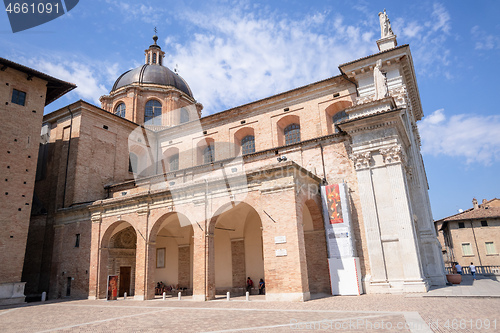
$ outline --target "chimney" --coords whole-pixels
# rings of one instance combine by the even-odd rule
[[[476,198],[473,198],[472,202],[473,204],[473,209],[477,209],[478,207],[478,202]]]

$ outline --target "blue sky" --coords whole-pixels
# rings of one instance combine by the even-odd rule
[[[419,125],[434,217],[438,219],[471,207],[473,196],[479,200],[500,197],[500,114],[497,100],[500,74],[500,3],[493,1],[442,1],[306,1],[149,1],[83,0],[69,13],[48,23],[16,34],[12,34],[6,13],[0,14],[0,56],[37,69],[78,85],[77,89],[47,107],[45,112],[51,112],[80,98],[100,106],[98,98],[109,91],[120,74],[143,63],[145,49],[151,44],[154,26],[158,28],[159,44],[166,53],[165,65],[172,69],[177,66],[180,74],[189,84],[196,99],[204,105],[204,116],[339,74],[338,65],[377,52],[376,41],[380,33],[377,13],[386,8],[399,44],[410,44],[425,116]]]

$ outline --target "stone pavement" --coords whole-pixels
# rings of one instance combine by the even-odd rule
[[[490,286],[492,295],[500,291],[500,283],[491,279],[481,278],[469,285],[465,280],[463,286],[452,286],[433,290],[427,294],[336,296],[318,298],[304,303],[268,302],[261,296],[251,296],[248,302],[244,297],[227,300],[222,296],[215,301],[195,302],[185,297],[180,301],[175,297],[145,301],[136,301],[132,299],[113,301],[95,300],[56,300],[43,303],[30,303],[15,307],[11,306],[0,307],[0,332],[7,332],[277,332],[300,332],[323,331],[358,332],[500,332],[500,297],[478,296]],[[468,289],[471,296],[466,296]]]
[[[493,297],[500,297],[500,284],[498,276],[486,276],[478,275],[476,280],[473,280],[472,275],[463,275],[461,284],[443,288],[433,288],[427,293],[422,296],[427,297],[461,297],[465,296],[474,297],[480,297],[484,296]]]

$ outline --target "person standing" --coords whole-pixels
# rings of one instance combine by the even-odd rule
[[[462,267],[458,262],[454,263],[456,264],[455,266],[457,271],[457,275],[458,274],[462,275]]]
[[[476,280],[476,268],[473,263],[472,261],[469,267],[474,280]]]

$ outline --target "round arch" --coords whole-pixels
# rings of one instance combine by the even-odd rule
[[[242,295],[246,290],[246,278],[251,277],[254,283],[251,294],[259,293],[258,283],[261,278],[265,281],[262,230],[262,221],[257,211],[250,204],[243,202],[225,204],[217,210],[211,219],[208,226],[208,233],[213,236],[213,242],[208,246],[213,255],[209,257],[214,259],[209,264],[209,269],[214,272],[214,278],[209,289],[213,288],[216,294],[223,294],[228,291],[237,295]]]
[[[120,99],[121,100],[116,101],[116,102],[113,107],[113,111],[112,113],[121,117],[124,118],[126,117],[126,105],[124,101]]]
[[[117,296],[121,297],[126,293],[132,297],[135,293],[137,233],[135,227],[130,223],[126,221],[116,221],[107,227],[101,238],[100,264],[99,279],[99,298],[106,298],[107,294],[107,276],[118,276]]]
[[[151,98],[146,101],[145,105],[144,114],[144,124],[147,125],[162,125],[162,111],[163,105],[162,103],[159,99],[155,98]]]
[[[285,129],[289,126],[293,124],[294,124],[298,125],[299,131],[300,134],[300,117],[296,115],[288,115],[279,119],[276,124],[277,124],[278,145],[281,146],[285,145],[286,141],[285,136]]]
[[[153,245],[150,250],[152,251],[151,262],[147,265],[153,268],[151,276],[148,280],[148,284],[154,284],[156,294],[162,294],[163,292],[174,293],[181,291],[186,294],[191,294],[193,285],[193,239],[194,231],[191,221],[183,214],[176,212],[169,212],[158,218],[153,225],[149,234],[149,242]],[[161,287],[160,291],[157,287]]]
[[[325,230],[322,213],[318,203],[313,199],[308,199],[303,203],[302,214],[302,218],[304,229],[304,241],[306,253],[307,269],[308,274],[309,290],[312,293],[331,293],[327,248],[325,236]]]
[[[345,114],[344,110],[352,106],[353,105],[352,101],[348,100],[340,100],[342,101],[337,101],[329,105],[325,110],[326,121],[328,129],[328,134],[336,133],[335,124],[345,119],[347,119],[347,115]]]
[[[255,150],[255,139],[254,128],[250,127],[243,127],[234,133],[235,154],[236,155],[237,155],[241,152],[242,153],[241,149],[243,139],[249,137],[253,137],[253,153]]]

